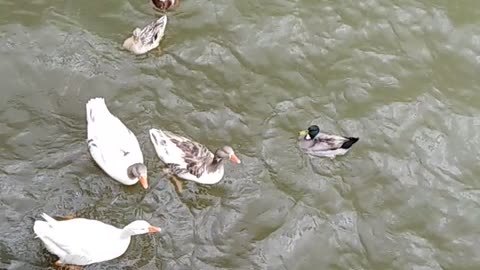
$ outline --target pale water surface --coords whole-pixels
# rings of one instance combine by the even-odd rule
[[[46,0],[21,1],[0,0],[0,255],[0,269],[48,269],[55,259],[33,235],[32,224],[44,212],[54,215],[74,215],[97,219],[120,227],[136,219],[145,219],[163,228],[162,235],[135,237],[126,255],[114,260],[93,265],[86,269],[286,269],[290,270],[331,269],[403,269],[407,270],[480,269],[480,184],[479,180],[480,124],[480,2],[471,0],[453,1],[374,0],[360,1],[283,0],[247,1],[222,0],[214,1],[183,0],[179,9],[170,13],[163,51],[137,57],[121,49],[121,44],[136,26],[144,25],[158,17],[147,0],[70,1]],[[85,102],[94,95],[106,97],[109,108],[137,134],[144,151],[151,187],[146,191],[139,186],[125,187],[110,179],[94,163],[86,149]],[[214,149],[225,144],[232,145],[243,162],[240,166],[227,164],[225,180],[213,187],[186,183],[184,193],[179,196],[161,170],[162,166],[152,149],[147,130],[152,127],[161,127],[186,135]],[[301,154],[294,143],[297,131],[315,123],[326,131],[361,137],[350,153],[335,160],[312,159]]]

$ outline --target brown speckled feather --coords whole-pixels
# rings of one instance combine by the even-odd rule
[[[198,177],[199,177],[204,173],[207,168],[207,165],[211,163],[213,159],[213,154],[204,146],[187,139],[179,136],[175,136],[174,138],[171,138],[171,143],[172,142],[180,149],[181,149],[184,155],[183,158],[186,164],[187,164],[186,168],[182,168],[177,164],[172,164],[174,163],[167,164],[173,171],[176,174],[186,173],[187,172]]]
[[[166,26],[167,22],[167,16],[163,16],[157,20],[152,22],[146,26],[141,30],[139,38],[141,39],[142,44],[151,44],[155,42],[158,38],[162,39],[164,34],[164,30]]]

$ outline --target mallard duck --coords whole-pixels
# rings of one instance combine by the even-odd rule
[[[165,11],[169,9],[177,7],[179,4],[180,0],[152,0],[152,3],[155,8],[161,11]]]
[[[241,163],[240,159],[236,156],[231,146],[224,146],[218,149],[214,154],[204,146],[187,138],[174,134],[168,131],[164,131],[159,129],[150,129],[150,138],[153,144],[158,157],[166,164],[171,173],[181,178],[203,184],[216,184],[223,178],[224,172],[224,161],[229,160],[234,163]],[[181,185],[176,178],[174,178],[178,189],[181,193]]]
[[[127,250],[132,236],[148,233],[156,233],[161,231],[161,229],[150,225],[147,221],[139,220],[130,223],[122,229],[117,228],[99,221],[81,218],[76,218],[58,221],[44,213],[41,215],[45,221],[36,220],[33,227],[35,234],[44,244],[48,251],[58,256],[59,260],[55,262],[55,266],[59,267],[73,265],[82,266],[113,259],[119,257]]]
[[[303,130],[299,132],[299,138],[298,143],[300,148],[304,153],[315,156],[322,157],[328,157],[332,159],[339,155],[343,155],[347,153],[353,144],[354,144],[360,139],[356,137],[346,137],[324,133],[322,133],[317,125],[312,125],[307,130]]]
[[[114,179],[126,185],[133,185],[140,181],[141,185],[146,189],[148,188],[147,173],[147,168],[143,163],[143,155],[136,137],[117,117],[111,114],[107,107],[103,98],[96,97],[89,100],[86,105],[87,131],[87,141],[89,151],[92,157],[99,166],[103,170]]]
[[[168,20],[166,14],[160,18],[144,27],[143,29],[137,28],[133,31],[133,35],[125,40],[123,44],[123,47],[137,55],[144,54],[153,49],[159,46],[159,44],[163,37],[165,32],[166,25]]]

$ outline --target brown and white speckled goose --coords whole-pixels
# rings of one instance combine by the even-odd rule
[[[171,132],[158,129],[150,129],[150,138],[153,144],[158,157],[165,163],[172,173],[181,178],[203,184],[216,184],[223,178],[224,172],[224,161],[227,159],[235,163],[241,163],[240,159],[236,156],[233,150],[230,146],[224,146],[218,149],[214,154],[204,146],[187,138],[171,133]]]
[[[124,41],[123,47],[137,55],[144,54],[158,47],[165,33],[165,30],[168,20],[166,15],[163,16],[147,25],[143,29],[137,28],[134,30],[132,35]]]

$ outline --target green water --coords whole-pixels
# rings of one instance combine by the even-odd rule
[[[152,10],[148,1],[23,1],[0,0],[0,269],[48,269],[55,259],[33,235],[32,224],[44,212],[53,215],[75,215],[99,220],[120,227],[138,218],[163,228],[161,235],[135,237],[126,253],[115,260],[92,265],[86,269],[196,269],[381,270],[480,269],[480,185],[478,180],[480,143],[480,1],[378,1],[278,1],[181,1],[180,8],[171,12],[161,53],[134,56],[120,47],[135,27],[145,25],[160,15]],[[150,189],[146,191],[139,185],[127,188],[112,180],[96,166],[86,149],[85,101],[94,96],[104,96],[110,109],[138,136],[149,171]],[[148,128],[161,127],[190,137],[212,149],[229,143],[242,161],[241,166],[227,164],[225,179],[216,186],[203,186],[188,182],[180,195],[164,175],[148,136]],[[302,155],[295,145],[297,131],[315,123],[324,131],[361,138],[346,156],[334,160],[314,159]]]

